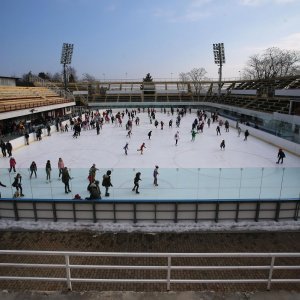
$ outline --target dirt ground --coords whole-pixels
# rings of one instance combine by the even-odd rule
[[[41,250],[97,252],[180,252],[192,253],[203,252],[300,252],[300,232],[256,232],[234,233],[161,233],[154,234],[144,233],[120,233],[68,232],[17,231],[0,231],[0,250]],[[158,283],[81,283],[73,283],[73,291],[91,290],[108,291],[166,292],[166,285]],[[182,270],[172,273],[173,278],[208,279],[217,278],[221,279],[232,278],[254,278],[268,277],[268,271],[264,270],[248,271],[191,271]],[[72,270],[72,277],[111,278],[165,278],[165,271],[159,271],[153,270],[149,271],[101,270]],[[226,292],[266,290],[266,284],[199,284],[175,283],[171,285],[171,291],[191,291],[212,290]],[[14,281],[0,280],[0,289],[15,290],[66,290],[66,283],[26,281]],[[139,259],[130,260],[129,258],[118,259],[114,261],[111,257],[101,258],[86,257],[74,259],[71,263],[100,264],[141,264],[164,265],[165,261],[148,257],[144,261]],[[7,275],[16,276],[51,276],[65,277],[64,270],[54,269],[42,271],[40,275],[40,270],[33,269],[16,271],[11,268],[0,267],[0,276]],[[216,264],[233,265],[238,263],[229,258],[217,261],[214,259],[186,259],[182,262],[173,262],[186,265],[198,263],[205,265]],[[63,262],[52,257],[34,257],[20,256],[13,258],[20,262]],[[300,291],[299,283],[274,283],[271,290],[293,290]],[[274,271],[274,278],[300,278],[300,270],[279,272]],[[240,264],[248,264],[269,265],[271,259],[244,259]],[[300,259],[283,259],[278,263],[300,265]],[[8,256],[0,255],[0,262],[7,262]]]

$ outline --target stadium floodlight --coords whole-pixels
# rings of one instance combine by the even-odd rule
[[[61,56],[61,64],[63,64],[63,69],[64,81],[64,85],[66,91],[67,89],[67,82],[66,69],[66,65],[71,63],[72,58],[73,50],[74,45],[73,44],[63,43],[62,51]]]
[[[61,60],[61,64],[71,64],[72,57],[73,51],[73,49],[74,45],[72,44],[64,43],[62,49]]]
[[[225,65],[225,56],[224,43],[215,43],[217,44],[213,44],[213,47],[214,61],[219,67],[219,72],[218,70],[219,76],[219,85],[218,94],[220,98],[221,93],[221,89],[222,71],[222,67],[224,63]]]

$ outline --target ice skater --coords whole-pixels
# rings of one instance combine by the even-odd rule
[[[194,142],[195,141],[195,137],[197,133],[195,130],[193,130],[191,131],[192,137],[191,141]]]
[[[220,143],[220,148],[221,150],[225,150],[225,140],[222,140],[221,145]]]
[[[157,178],[159,174],[158,171],[159,167],[157,166],[155,166],[155,168],[153,172],[154,183],[152,183],[156,186],[158,186],[157,180],[159,179]]]
[[[30,173],[30,180],[32,178],[33,172],[35,174],[35,178],[37,178],[37,172],[36,174],[37,170],[37,166],[35,162],[36,161],[32,161],[32,162],[30,166],[31,175]]]
[[[249,135],[249,131],[247,129],[244,134],[244,141],[247,141],[247,139]]]
[[[16,171],[16,167],[15,169],[16,163],[16,159],[15,161],[14,157],[11,157],[9,163],[10,166],[9,173],[13,170],[15,173]]]
[[[58,163],[59,175],[59,179],[61,175],[64,168],[64,163],[62,159],[63,158],[59,158]]]
[[[217,126],[216,129],[217,135],[221,135],[220,128],[220,126]]]
[[[22,182],[22,177],[18,172],[15,178],[14,177],[14,181],[12,185],[12,186],[16,188],[16,191],[14,195],[14,198],[16,198],[20,196],[24,196],[23,192],[22,191],[22,187],[21,180]]]
[[[179,131],[177,131],[174,137],[175,141],[175,145],[177,146],[178,145],[179,135]]]
[[[145,143],[141,143],[143,144],[139,147],[141,148],[136,150],[139,151],[140,151],[142,156],[143,152],[143,149],[146,148]]]
[[[47,160],[46,166],[45,171],[46,169],[46,178],[47,182],[49,180],[50,183],[51,181],[51,173],[52,167],[51,169],[51,164],[50,160]]]
[[[128,143],[126,143],[126,144],[123,148],[125,152],[125,155],[128,155],[128,151],[129,147],[128,149]]]
[[[280,161],[282,165],[283,162],[283,158],[285,157],[285,154],[282,149],[279,149],[277,157],[278,157],[278,162],[277,160],[276,164],[279,164]]]
[[[133,131],[129,130],[126,136],[127,137],[131,138],[132,132]]]
[[[69,184],[69,182],[71,179],[69,172],[67,167],[64,167],[62,171],[62,182],[64,183],[65,187],[65,192],[67,195],[70,191],[71,192]]]
[[[148,136],[149,140],[151,139],[152,131],[152,130],[148,132]]]
[[[111,172],[109,169],[103,176],[102,186],[104,186],[106,190],[105,191],[105,196],[108,197],[110,196],[109,192],[107,191],[109,191],[109,187],[113,187],[112,183],[111,182]]]
[[[240,137],[241,131],[241,127],[239,125],[237,128],[238,133],[238,137]]]
[[[141,181],[141,177],[140,179],[141,173],[139,172],[137,172],[134,179],[134,186],[132,190],[132,191],[136,191],[137,194],[139,194],[139,190],[138,192],[139,186],[139,181]]]

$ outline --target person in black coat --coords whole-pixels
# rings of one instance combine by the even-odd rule
[[[221,145],[220,143],[220,148],[221,150],[225,150],[225,140],[222,140]]]
[[[139,190],[138,192],[139,186],[139,181],[141,180],[140,175],[141,177],[141,173],[139,172],[137,172],[134,179],[134,186],[132,190],[132,191],[136,191],[137,194],[139,194]]]
[[[109,169],[104,176],[103,174],[103,177],[102,186],[104,186],[106,190],[105,191],[105,196],[108,197],[111,195],[108,192],[110,185],[111,187],[113,186],[111,182],[111,172]]]
[[[12,155],[12,145],[9,140],[6,144],[6,149],[8,153],[9,157],[13,156]]]
[[[90,197],[85,199],[90,200],[102,199],[101,198],[101,193],[99,185],[99,180],[98,182],[97,180],[93,182],[88,185],[88,188],[87,188],[90,193]]]
[[[33,161],[30,166],[30,172],[31,170],[30,178],[31,180],[33,173],[35,174],[35,178],[37,178],[37,172],[36,174],[37,170],[37,166],[35,162],[36,161]]]
[[[1,182],[0,181],[0,186],[5,187],[7,186],[5,185]],[[1,191],[0,193],[0,199],[1,197]]]
[[[25,145],[29,145],[29,135],[27,131],[24,136],[25,138]]]
[[[22,187],[21,180],[22,182],[22,177],[18,172],[15,178],[14,177],[14,181],[12,185],[14,187],[15,187],[17,192],[19,193],[19,189],[20,191],[20,196],[24,196],[23,192],[22,191]]]
[[[5,156],[6,158],[6,146],[3,140],[1,140],[0,143],[1,150],[4,158]]]
[[[71,192],[69,184],[69,181],[71,178],[69,174],[68,169],[67,167],[64,167],[62,171],[62,182],[64,183],[65,187],[65,192],[66,194],[70,192]]]
[[[285,154],[282,149],[279,149],[278,154],[277,158],[278,156],[278,161],[275,163],[279,164],[280,160],[282,165],[283,162],[283,158],[285,157]]]

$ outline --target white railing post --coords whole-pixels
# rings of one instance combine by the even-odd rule
[[[72,291],[71,275],[70,267],[69,256],[70,255],[65,255],[66,271],[67,282],[68,290]]]
[[[171,256],[168,256],[168,262],[167,277],[167,291],[170,291],[170,287],[171,271]]]
[[[272,276],[275,260],[275,256],[272,256],[271,261],[271,263],[270,267],[268,280],[267,289],[269,292],[271,285]]]

